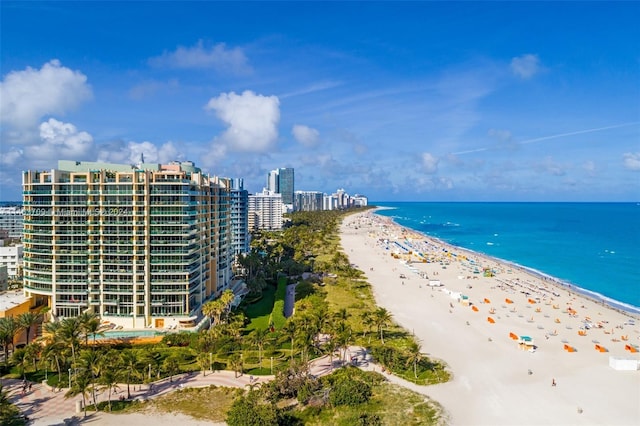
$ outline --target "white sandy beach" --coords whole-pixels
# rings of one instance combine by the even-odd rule
[[[346,217],[341,228],[342,246],[352,263],[365,273],[373,288],[377,304],[390,310],[398,323],[415,333],[422,343],[423,351],[432,357],[444,360],[449,366],[454,378],[449,383],[428,387],[425,393],[445,407],[453,425],[569,425],[623,425],[640,424],[640,371],[618,371],[609,366],[609,356],[638,360],[638,354],[625,349],[629,343],[637,348],[640,343],[640,321],[629,314],[612,309],[506,264],[454,248],[401,227],[385,218],[367,212]],[[411,255],[392,257],[391,252],[402,250],[394,241],[429,258],[431,263],[404,263]],[[536,348],[534,352],[523,350],[510,335],[531,337]],[[494,277],[483,277],[483,266],[495,271]],[[439,280],[444,287],[429,287],[430,280]],[[565,344],[575,348],[576,352],[565,351]],[[596,344],[605,347],[606,353],[596,350]],[[604,280],[607,271],[598,271]]]

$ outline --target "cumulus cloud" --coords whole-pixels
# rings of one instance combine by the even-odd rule
[[[247,58],[242,49],[237,47],[229,49],[224,43],[219,43],[212,46],[206,46],[202,40],[199,40],[195,46],[189,47],[179,46],[176,50],[171,52],[165,51],[162,55],[150,59],[149,63],[153,66],[186,69],[192,68],[201,69],[209,68],[224,72],[248,72],[250,69]]]
[[[303,125],[295,124],[292,129],[292,134],[297,142],[305,146],[310,147],[315,146],[319,141],[319,131],[313,128]]]
[[[22,158],[23,154],[23,150],[15,147],[11,147],[7,152],[0,153],[0,164],[7,166],[13,166],[17,164]]]
[[[430,153],[426,152],[422,154],[422,160],[423,170],[428,174],[434,174],[437,172],[438,168],[439,159]]]
[[[134,164],[139,163],[142,154],[146,163],[166,163],[175,160],[181,160],[182,156],[179,152],[174,143],[170,141],[158,146],[153,143],[148,141],[138,142],[131,141],[126,143],[122,142],[113,142],[99,148],[98,153],[98,161]]]
[[[93,138],[89,133],[78,130],[72,123],[65,123],[50,117],[48,121],[41,123],[39,127],[41,143],[29,146],[25,148],[26,157],[30,160],[41,160],[48,161],[52,159],[60,158],[85,159],[93,151]]]
[[[278,136],[277,126],[280,118],[279,100],[277,96],[264,96],[248,90],[239,95],[234,92],[220,94],[209,101],[205,108],[214,112],[217,117],[228,126],[227,130],[215,140],[215,146],[222,144],[225,150],[241,152],[247,152],[260,153],[269,151],[273,146]]]
[[[93,95],[91,89],[87,82],[87,77],[80,72],[62,66],[58,60],[53,60],[43,65],[40,70],[29,67],[22,71],[11,71],[0,84],[0,122],[14,128],[25,129],[36,126],[39,120],[46,115],[63,114],[75,108]]]
[[[629,170],[636,171],[640,171],[640,152],[635,152],[637,153],[627,153],[623,154],[623,163],[625,168]]]
[[[529,79],[539,72],[541,71],[541,66],[540,61],[538,56],[533,54],[525,54],[511,59],[510,68],[513,74],[522,79]]]

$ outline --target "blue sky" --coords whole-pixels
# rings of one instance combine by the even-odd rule
[[[330,2],[225,3],[205,2],[0,2],[1,7],[1,93],[0,200],[20,200],[21,169],[54,169],[60,159],[134,163],[143,152],[147,161],[193,160],[211,174],[243,178],[251,193],[262,189],[267,171],[280,167],[295,167],[296,189],[334,192],[338,187],[380,201],[410,200],[423,201],[640,201],[640,4],[636,2],[491,2]]]

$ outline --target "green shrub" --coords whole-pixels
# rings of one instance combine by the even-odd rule
[[[229,426],[278,426],[277,410],[274,404],[268,403],[261,403],[258,399],[255,392],[250,392],[247,396],[241,396],[235,400],[227,413],[226,422]]]
[[[346,377],[342,377],[335,382],[329,396],[330,403],[334,406],[346,405],[351,406],[361,404],[367,402],[370,398],[372,394],[372,390],[370,385],[360,380],[356,380]]]

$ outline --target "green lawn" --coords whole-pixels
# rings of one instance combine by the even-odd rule
[[[274,286],[269,285],[263,292],[263,297],[257,302],[247,306],[245,309],[245,314],[250,321],[250,322],[246,328],[247,333],[255,329],[266,329],[269,324],[269,317],[271,314],[273,308],[276,289]]]

